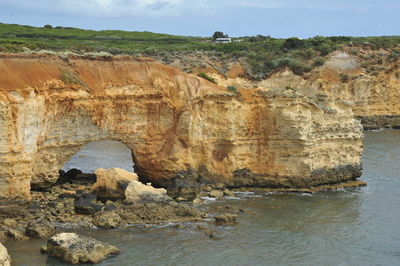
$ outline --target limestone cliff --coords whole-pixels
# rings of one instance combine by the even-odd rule
[[[400,127],[400,86],[400,65],[397,54],[394,50],[381,50],[377,51],[359,48],[354,48],[337,51],[328,56],[326,61],[323,65],[304,75],[296,75],[287,68],[277,71],[261,81],[246,78],[246,72],[240,60],[233,60],[229,64],[222,66],[202,56],[197,62],[193,59],[184,59],[177,63],[176,61],[171,64],[194,73],[204,72],[218,80],[218,84],[225,86],[233,86],[245,88],[251,88],[255,87],[272,89],[290,87],[303,94],[316,99],[326,97],[333,101],[345,101],[351,104],[354,114],[361,119],[364,128],[369,129],[388,127]],[[188,62],[192,62],[192,68],[187,66]],[[225,73],[220,72],[225,68]]]
[[[361,174],[360,160],[362,145],[362,129],[348,105],[339,101],[331,102],[326,100],[314,101],[291,89],[275,90],[255,88],[231,90],[150,60],[123,57],[88,59],[78,57],[62,58],[46,56],[3,55],[0,59],[0,180],[0,196],[7,197],[22,196],[29,197],[30,186],[41,187],[54,183],[58,176],[58,171],[66,161],[86,143],[105,139],[123,141],[132,151],[136,171],[143,180],[148,179],[154,184],[170,188],[194,186],[200,183],[212,183],[221,182],[228,186],[306,187],[357,178]]]

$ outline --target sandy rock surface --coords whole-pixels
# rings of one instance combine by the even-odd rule
[[[167,190],[166,190],[162,188],[155,188],[150,184],[146,184],[146,185],[140,182],[136,181],[132,181],[127,187],[125,191],[125,195],[127,203],[128,202],[167,202],[172,200],[167,196]]]
[[[108,244],[89,237],[78,235],[74,233],[59,233],[48,240],[47,247],[42,250],[50,256],[58,258],[64,261],[72,264],[83,263],[97,263],[102,261],[109,256],[119,254],[119,250],[114,246]]]
[[[11,261],[10,257],[6,248],[3,244],[0,243],[0,266],[9,266],[11,265]]]
[[[125,193],[124,193],[126,188],[131,181],[138,181],[138,177],[137,174],[119,168],[103,169],[100,168],[95,171],[95,174],[97,178],[96,182],[93,187],[94,190],[97,195],[103,198],[116,199],[124,197]]]

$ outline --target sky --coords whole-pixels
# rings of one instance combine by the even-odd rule
[[[146,31],[191,36],[210,36],[216,31],[221,31],[233,37],[242,36],[248,36],[260,34],[275,37],[297,37],[306,38],[318,35],[325,36],[369,36],[400,35],[400,0],[0,0],[0,22],[37,26],[48,24],[55,26],[65,26],[99,30],[113,29],[133,31]]]

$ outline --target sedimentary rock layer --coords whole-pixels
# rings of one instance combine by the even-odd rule
[[[261,81],[246,79],[246,75],[238,62],[224,67],[229,70],[224,76],[211,67],[193,68],[194,73],[201,71],[207,73],[218,81],[220,85],[242,87],[281,88],[290,87],[303,94],[316,99],[324,97],[331,101],[345,101],[351,104],[353,112],[356,117],[360,118],[365,129],[372,129],[388,127],[395,128],[400,127],[400,82],[400,65],[398,61],[392,62],[387,62],[383,59],[393,52],[392,50],[370,51],[361,49],[355,50],[358,56],[341,51],[334,52],[329,56],[324,64],[303,76],[296,75],[287,68],[277,71]],[[383,62],[379,64],[370,59],[380,58]],[[198,63],[207,65],[207,60],[201,59]]]
[[[316,102],[291,90],[275,91],[263,89],[243,89],[229,90],[200,78],[148,60],[118,57],[94,59],[76,58],[61,59],[49,56],[8,56],[0,57],[0,147],[0,196],[7,197],[22,196],[29,197],[30,186],[41,187],[52,184],[58,178],[58,171],[69,158],[88,142],[100,140],[117,140],[126,144],[132,151],[136,171],[142,179],[169,188],[195,186],[200,183],[222,183],[228,186],[306,187],[357,178],[361,174],[360,159],[362,144],[361,124],[354,119],[351,108],[346,103],[324,101]]]

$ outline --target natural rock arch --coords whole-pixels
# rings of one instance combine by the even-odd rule
[[[102,140],[100,141],[93,141],[86,144],[65,163],[61,169],[62,171],[66,172],[72,169],[78,169],[85,173],[89,174],[94,173],[96,169],[101,168],[105,169],[116,168],[123,169],[127,171],[134,172],[134,165],[132,155],[132,151],[126,145],[119,141]]]
[[[136,171],[143,179],[150,180],[155,184],[169,188],[219,182],[229,186],[303,187],[352,179],[360,175],[360,165],[362,129],[359,122],[355,120],[349,106],[341,103],[317,103],[290,90],[272,92],[261,89],[238,90],[233,92],[199,78],[157,63],[139,59],[123,58],[89,60],[82,58],[70,58],[66,61],[53,57],[20,57],[0,59],[0,67],[9,74],[0,77],[0,196],[10,197],[17,196],[29,197],[30,183],[50,184],[57,178],[59,168],[87,142],[99,140],[119,140],[132,150]],[[75,84],[70,84],[62,79],[65,72],[74,77]]]

